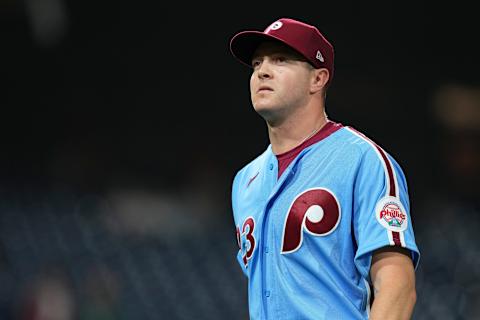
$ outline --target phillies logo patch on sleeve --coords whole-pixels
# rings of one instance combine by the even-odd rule
[[[408,218],[407,213],[404,207],[398,198],[389,196],[383,198],[379,200],[376,206],[375,213],[378,222],[385,228],[391,231],[399,232],[406,230],[408,223]]]

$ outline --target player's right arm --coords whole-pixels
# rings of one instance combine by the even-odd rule
[[[247,270],[243,261],[243,257],[241,247],[241,229],[242,225],[238,217],[240,213],[238,211],[237,199],[239,190],[239,185],[241,182],[242,172],[241,170],[236,173],[233,179],[231,187],[231,204],[233,216],[233,220],[235,228],[237,245],[239,250],[238,251],[236,257],[244,275],[248,276]]]

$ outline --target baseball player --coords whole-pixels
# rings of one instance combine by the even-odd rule
[[[253,107],[266,122],[270,143],[264,152],[236,173],[232,187],[232,205],[239,249],[237,258],[243,271],[248,278],[249,312],[251,319],[410,319],[416,301],[415,272],[420,254],[414,238],[406,179],[400,166],[391,155],[369,138],[351,127],[329,120],[325,111],[326,91],[334,76],[334,48],[316,27],[294,19],[282,18],[270,24],[264,31],[243,31],[234,35],[230,42],[231,53],[241,62],[251,67],[250,90]]]

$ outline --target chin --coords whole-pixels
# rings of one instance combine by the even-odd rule
[[[255,111],[265,120],[270,123],[272,122],[276,122],[276,119],[278,119],[280,114],[277,110],[271,107],[270,107],[258,105],[254,106]]]
[[[263,98],[257,97],[256,99],[252,99],[252,104],[255,110],[260,113],[265,111],[267,112],[276,109],[275,103],[270,99]]]
[[[269,113],[273,112],[274,108],[271,106],[267,104],[258,103],[254,103],[253,106],[254,110],[258,113],[261,114],[265,113]]]

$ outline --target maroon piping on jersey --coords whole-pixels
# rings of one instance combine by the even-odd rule
[[[371,142],[371,143],[377,150],[381,156],[384,162],[387,169],[388,178],[389,182],[389,190],[390,190],[388,195],[394,197],[398,197],[397,192],[400,192],[396,188],[394,173],[393,169],[389,160],[383,149],[379,146],[373,141],[367,137],[362,133],[351,127],[347,127],[353,130],[360,135],[365,139]],[[392,231],[392,240],[396,246],[402,246],[400,237],[400,233],[396,231]]]

